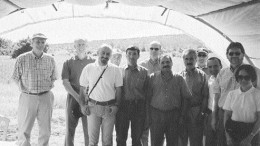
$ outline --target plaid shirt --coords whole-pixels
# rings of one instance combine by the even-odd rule
[[[15,81],[19,83],[19,86],[22,92],[31,93],[38,93],[51,90],[53,86],[53,82],[57,79],[57,73],[54,58],[44,53],[43,54],[40,58],[36,57],[33,53],[34,52],[30,51],[19,56],[17,59],[12,77]]]

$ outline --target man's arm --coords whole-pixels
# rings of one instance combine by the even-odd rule
[[[122,86],[114,88],[116,89],[115,95],[116,103],[117,106],[120,106],[121,102],[122,90]]]
[[[206,75],[206,73],[204,77],[203,75],[204,79],[204,83],[202,91],[203,98],[202,102],[201,111],[203,113],[205,113],[208,107],[209,90],[208,85],[208,84]]]
[[[213,107],[212,116],[211,127],[214,129],[212,130],[216,130],[217,117],[218,109],[218,102],[220,97],[220,93],[215,93],[214,95],[213,102]]]
[[[14,70],[12,75],[12,79],[18,87],[20,87],[20,83],[18,82],[20,82],[20,78],[22,73],[21,72],[21,60],[20,62],[21,58],[19,58],[21,57],[17,58],[14,68]]]
[[[89,115],[89,112],[87,108],[88,105],[86,104],[86,100],[88,100],[87,89],[86,87],[81,86],[80,89],[79,102],[78,100],[81,110],[81,112],[85,115]]]
[[[225,125],[228,119],[231,118],[232,114],[232,111],[226,110],[224,112],[224,118],[223,123],[221,123],[219,124],[224,124],[224,128],[225,126]],[[226,130],[225,129],[226,140],[227,138],[227,143],[228,145],[232,144],[232,139],[229,134],[228,134]]]
[[[79,103],[79,99],[80,101],[79,97],[80,98],[78,93],[73,89],[68,79],[63,79],[63,84],[65,88],[66,91],[71,95],[72,95],[75,100]]]

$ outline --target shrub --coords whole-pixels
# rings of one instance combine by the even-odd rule
[[[14,50],[11,57],[13,58],[17,58],[20,54],[22,54],[26,52],[28,52],[32,50],[31,43],[32,42],[30,38],[28,37],[27,39],[23,39],[18,42],[15,46]],[[46,54],[49,48],[49,45],[47,43],[43,51],[44,51]]]
[[[10,55],[12,51],[13,46],[13,42],[11,40],[7,40],[2,38],[0,38],[0,55]]]

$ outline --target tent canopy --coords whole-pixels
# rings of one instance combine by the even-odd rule
[[[183,29],[189,32],[193,30],[192,26],[189,27],[183,26],[183,20],[175,16],[185,14],[208,25],[226,38],[227,42],[226,43],[217,45],[211,42],[217,41],[213,39],[210,41],[205,43],[216,53],[225,58],[225,51],[229,41],[237,41],[242,43],[245,48],[247,54],[252,61],[256,66],[260,67],[260,56],[257,52],[260,45],[260,0],[114,0],[116,1],[108,0],[40,0],[0,0],[0,20],[1,24],[0,35],[2,35],[20,27],[26,25],[53,19],[60,19],[72,17],[80,17],[88,15],[91,13],[96,15],[90,15],[98,18],[105,15],[116,18],[121,18],[135,20],[139,21],[139,20],[156,22],[166,26]],[[11,16],[17,14],[17,12],[21,11],[27,14],[25,19],[25,17],[13,24],[4,25]],[[198,32],[191,32],[192,35],[202,40],[205,38],[213,37],[206,34],[198,33],[201,28],[195,28]],[[102,8],[106,5],[112,10],[107,14],[95,14],[97,8]],[[45,7],[44,11],[38,11],[35,13],[34,9],[39,7]],[[122,11],[122,13],[116,13],[113,9]],[[192,23],[199,23],[192,20],[191,21]]]

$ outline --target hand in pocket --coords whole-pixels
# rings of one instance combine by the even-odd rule
[[[113,106],[109,106],[107,109],[108,113],[111,115],[115,115],[117,113],[118,109],[118,107],[114,105]]]

